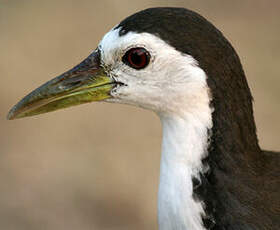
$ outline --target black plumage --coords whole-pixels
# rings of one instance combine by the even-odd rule
[[[194,198],[204,201],[206,214],[203,218],[206,229],[225,230],[280,230],[280,153],[264,151],[259,148],[253,114],[252,97],[240,60],[234,49],[220,31],[204,18],[195,12],[181,8],[152,8],[138,12],[122,21],[116,28],[120,28],[120,36],[132,31],[140,33],[145,32],[153,34],[159,37],[179,51],[185,54],[189,54],[197,60],[200,67],[204,70],[208,77],[207,82],[211,91],[213,112],[213,127],[209,132],[210,144],[208,150],[208,156],[202,161],[210,167],[208,172],[201,175],[201,184],[194,177]]]

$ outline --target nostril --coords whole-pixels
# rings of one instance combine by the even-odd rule
[[[82,81],[80,79],[79,81],[71,82],[67,83],[67,86],[72,87],[74,87],[81,84]]]
[[[66,79],[61,83],[63,83],[63,87],[70,87],[68,88],[76,87],[84,83],[88,80],[88,75],[80,75],[76,76]]]

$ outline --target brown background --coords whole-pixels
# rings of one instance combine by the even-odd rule
[[[267,149],[280,150],[280,142],[278,133],[280,129],[279,81],[280,45],[280,1],[275,0],[263,1],[254,0],[222,1],[215,0],[209,1],[188,0],[182,1],[127,1],[91,0],[81,1],[0,0],[0,146],[0,230],[49,230],[54,229],[71,230],[108,229],[112,230],[141,229],[156,229],[156,204],[160,153],[161,131],[159,120],[153,113],[136,108],[122,105],[99,103],[85,105],[32,118],[12,121],[4,119],[11,106],[27,93],[47,80],[63,72],[78,63],[94,49],[104,34],[122,19],[139,10],[154,6],[183,6],[199,12],[215,24],[229,39],[241,57],[255,100],[255,114],[261,146]]]

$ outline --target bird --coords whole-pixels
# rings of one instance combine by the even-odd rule
[[[124,19],[104,35],[97,47],[88,57],[75,67],[44,84],[30,93],[14,106],[8,114],[7,119],[14,119],[36,115],[80,104],[96,101],[133,105],[156,112],[162,124],[162,144],[158,196],[158,226],[160,230],[280,230],[280,182],[279,178],[280,158],[279,152],[261,150],[259,146],[253,112],[252,97],[240,59],[231,44],[215,26],[202,16],[191,10],[175,7],[157,7],[142,10]]]

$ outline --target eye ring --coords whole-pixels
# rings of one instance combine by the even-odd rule
[[[150,60],[150,54],[145,48],[141,47],[135,47],[137,48],[132,48],[128,50],[122,58],[123,63],[135,69],[139,70],[144,68],[149,64]]]

